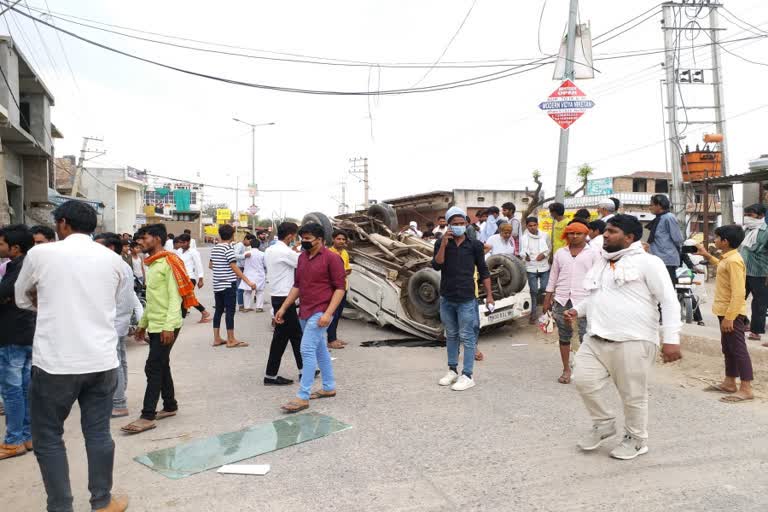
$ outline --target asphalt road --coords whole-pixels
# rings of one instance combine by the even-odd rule
[[[488,511],[768,511],[768,417],[764,403],[726,405],[681,378],[686,364],[657,368],[651,390],[650,453],[630,462],[609,459],[611,444],[590,455],[578,452],[575,440],[590,424],[574,387],[558,384],[559,363],[556,345],[526,325],[507,326],[480,340],[487,360],[476,365],[477,387],[465,392],[454,392],[436,385],[445,370],[445,349],[430,347],[361,347],[359,342],[400,337],[399,333],[343,319],[339,335],[351,343],[346,349],[333,352],[339,396],[312,404],[312,409],[353,425],[353,429],[245,461],[273,466],[267,477],[220,475],[212,471],[172,481],[131,460],[134,455],[280,418],[279,405],[291,397],[297,388],[264,387],[261,383],[271,334],[268,313],[237,314],[237,335],[252,345],[243,349],[210,348],[211,326],[196,324],[200,314],[192,311],[171,356],[180,414],[146,433],[128,438],[118,431],[124,421],[114,420],[113,431],[116,444],[115,491],[130,494],[134,511],[294,511],[405,511],[479,510]],[[0,462],[2,511],[44,511],[45,493],[33,454]],[[87,469],[77,407],[65,426],[76,510],[88,510]],[[144,386],[143,366],[147,347],[132,343],[129,347],[129,405],[134,416],[139,412]],[[290,354],[286,353],[281,374],[295,379],[296,371]],[[212,303],[209,284],[201,295],[205,304]],[[709,367],[716,368],[720,361],[713,358]]]

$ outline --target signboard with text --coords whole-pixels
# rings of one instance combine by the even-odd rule
[[[217,209],[216,212],[216,220],[218,224],[222,224],[225,223],[231,219],[231,210],[229,209]]]
[[[613,178],[607,177],[609,178],[593,179],[587,181],[586,190],[586,195],[590,196],[601,195],[608,195],[613,194]]]
[[[547,113],[563,130],[567,129],[584,114],[586,110],[593,108],[596,104],[587,98],[585,93],[578,88],[572,81],[566,80],[551,94],[547,100],[539,104],[539,108]]]

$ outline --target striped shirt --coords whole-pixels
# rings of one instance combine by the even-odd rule
[[[212,263],[213,285],[214,292],[222,291],[232,286],[232,283],[237,281],[237,277],[231,267],[231,263],[237,263],[233,249],[230,243],[221,243],[214,246],[211,251],[210,258]]]

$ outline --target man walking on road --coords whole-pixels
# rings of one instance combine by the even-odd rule
[[[671,206],[669,199],[664,195],[658,194],[651,197],[651,212],[656,215],[655,219],[645,227],[650,231],[647,241],[650,247],[650,253],[660,258],[664,263],[673,284],[677,283],[677,277],[676,272],[681,264],[680,254],[683,237],[680,227],[674,214],[669,211]]]
[[[520,256],[525,262],[531,299],[531,311],[529,317],[529,324],[535,324],[537,317],[537,308],[540,290],[546,290],[549,280],[550,271],[549,256],[550,251],[548,235],[538,228],[538,218],[529,216],[526,220],[526,231],[521,238]]]
[[[164,224],[152,224],[139,229],[139,242],[147,255],[146,262],[148,266],[146,291],[147,305],[135,335],[137,340],[143,340],[145,331],[149,334],[149,352],[145,366],[147,381],[142,410],[140,419],[122,427],[123,431],[131,434],[140,433],[157,427],[155,421],[177,415],[178,406],[170,366],[170,354],[182,325],[182,308],[188,309],[197,303],[194,293],[194,288],[184,268],[184,264],[175,252],[163,250],[162,242],[166,231]],[[163,408],[158,414],[157,405],[161,395],[163,400]]]
[[[586,279],[589,296],[566,313],[566,318],[587,317],[587,336],[575,357],[573,381],[592,419],[593,426],[590,432],[577,443],[583,451],[595,450],[606,440],[616,434],[615,418],[602,391],[610,379],[614,382],[624,406],[625,434],[622,441],[610,454],[614,458],[628,460],[648,452],[648,378],[657,355],[659,342],[659,303],[661,311],[663,340],[662,351],[664,362],[680,359],[679,333],[681,326],[678,300],[673,285],[666,275],[663,262],[657,257],[645,252],[641,243],[642,227],[636,217],[618,214],[609,220],[604,234],[605,242],[601,261],[592,268]]]
[[[177,253],[184,263],[185,269],[192,283],[193,287],[202,288],[204,285],[204,269],[200,255],[196,248],[191,245],[192,240],[189,234],[184,233],[175,238],[178,242],[179,246]],[[201,313],[201,318],[197,323],[207,323],[211,321],[210,314],[203,305],[198,303],[194,308]],[[183,314],[186,315],[186,309]]]
[[[16,305],[24,309],[37,310],[37,321],[33,344],[33,363],[29,393],[33,445],[48,497],[48,511],[73,511],[66,449],[63,440],[64,423],[75,401],[79,403],[81,419],[87,457],[91,509],[96,511],[121,512],[127,508],[128,498],[111,496],[114,456],[114,444],[109,430],[113,396],[117,382],[117,334],[115,328],[116,295],[123,278],[123,261],[117,254],[94,243],[90,237],[97,224],[97,215],[93,208],[79,201],[67,201],[54,210],[53,215],[60,242],[37,246],[27,254],[15,287]]]
[[[707,390],[730,394],[720,399],[725,402],[736,403],[753,399],[752,385],[753,371],[751,360],[745,340],[746,301],[745,284],[749,282],[744,262],[736,248],[743,244],[744,232],[740,226],[729,225],[718,227],[715,231],[715,244],[718,250],[723,251],[720,259],[714,257],[705,250],[703,246],[698,245],[699,253],[711,263],[717,265],[717,271],[715,295],[712,311],[718,318],[720,323],[722,351],[725,357],[725,378],[722,383],[710,386]],[[738,390],[736,383],[737,377],[741,381]]]
[[[739,248],[740,253],[746,268],[746,296],[752,295],[751,313],[748,338],[752,340],[760,340],[765,331],[766,319],[766,312],[768,308],[768,286],[766,282],[768,278],[768,226],[765,221],[766,208],[761,204],[754,204],[744,209],[744,223],[745,237]]]
[[[581,303],[587,296],[587,292],[584,287],[584,278],[600,257],[599,253],[591,248],[586,242],[587,227],[581,220],[573,220],[565,229],[562,237],[566,239],[568,245],[560,250],[555,254],[546,289],[546,294],[543,307],[544,312],[552,310],[558,329],[560,354],[563,367],[562,375],[557,380],[563,384],[569,384],[571,380],[570,355],[571,351],[571,340],[573,336],[573,324],[572,320],[563,316],[565,312]],[[587,321],[583,318],[578,320],[578,333],[580,344],[583,340],[587,325]]]
[[[0,281],[0,346],[0,389],[5,406],[6,428],[4,441],[0,448],[0,460],[21,455],[32,449],[32,437],[30,427],[30,416],[28,391],[32,360],[32,345],[35,327],[35,312],[18,308],[15,303],[14,287],[26,254],[34,245],[33,234],[23,225],[10,225],[0,229],[0,258],[10,258],[5,274]]]
[[[295,274],[295,282],[288,296],[276,314],[275,319],[277,324],[284,323],[287,310],[300,299],[300,320],[303,330],[301,353],[304,366],[297,398],[282,406],[283,412],[294,413],[308,408],[310,399],[330,398],[336,396],[336,387],[331,359],[326,342],[326,332],[336,310],[340,305],[345,292],[345,274],[342,259],[324,247],[324,229],[318,224],[311,223],[303,226],[300,230],[302,253],[299,258]],[[318,365],[322,376],[322,390],[312,393],[311,389]]]
[[[275,313],[280,310],[294,285],[294,277],[300,254],[289,247],[295,240],[299,227],[293,222],[283,222],[278,227],[277,231],[278,241],[265,251],[265,261],[270,289],[270,296],[272,307]],[[276,323],[270,347],[264,382],[265,385],[290,385],[294,381],[278,375],[282,357],[290,340],[298,371],[302,372],[302,361],[301,350],[302,330],[295,301],[286,307],[283,316],[283,322]]]
[[[346,249],[348,240],[345,232],[336,230],[333,234],[333,245],[328,249],[332,252],[339,255],[343,261],[346,279],[345,280],[345,293],[341,303],[336,310],[332,321],[328,329],[328,347],[334,349],[343,349],[347,343],[337,338],[337,330],[343,310],[346,304],[347,292],[349,289],[349,276],[352,272],[350,264],[349,254]]]
[[[462,391],[474,387],[473,370],[479,327],[478,303],[475,285],[475,270],[486,291],[486,302],[488,310],[492,312],[495,305],[492,292],[489,272],[485,262],[483,243],[470,240],[465,236],[467,223],[464,211],[457,207],[451,207],[446,214],[450,230],[435,244],[432,268],[441,271],[440,296],[440,317],[445,329],[449,372],[438,381],[440,386],[449,386],[456,391]],[[458,365],[459,343],[463,344],[464,350],[462,374],[458,375]]]

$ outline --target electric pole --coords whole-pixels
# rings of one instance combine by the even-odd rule
[[[362,174],[362,180],[364,187],[364,207],[367,211],[370,205],[369,200],[369,183],[368,160],[367,156],[349,159],[352,164],[352,168],[349,174],[356,175]],[[358,161],[362,161],[362,171],[358,166]]]
[[[564,69],[564,80],[573,80],[575,76],[574,71],[574,64],[576,37],[576,28],[578,16],[578,0],[570,0],[568,23],[566,46],[566,59]],[[569,129],[561,129],[560,134],[557,172],[555,202],[564,203],[566,185],[569,137]]]
[[[102,142],[103,139],[92,137],[83,137],[80,155],[76,169],[71,193],[72,197],[77,197],[77,193],[79,192],[81,178],[86,159],[85,155],[89,152],[87,148],[89,141],[95,141]],[[104,154],[102,151],[100,154]]]
[[[722,175],[730,174],[729,162],[728,141],[726,134],[724,103],[724,91],[722,79],[722,73],[719,37],[719,13],[717,9],[720,4],[713,4],[709,12],[711,47],[712,55],[714,99],[715,103],[715,124],[717,133],[722,134],[723,139],[719,146],[722,153]],[[731,185],[720,189],[721,213],[724,225],[734,224],[733,211],[733,190]]]
[[[248,189],[251,190],[251,200],[252,198],[251,206],[255,208],[255,189],[256,185],[255,174],[255,127],[272,126],[276,124],[275,122],[261,123],[254,124],[235,118],[231,118],[235,121],[246,125],[251,128],[252,142],[252,179]],[[253,218],[252,229],[256,230],[256,218],[254,214]]]
[[[677,104],[678,71],[676,67],[676,58],[675,41],[677,37],[677,28],[675,24],[674,4],[668,3],[663,5],[663,23],[665,50],[665,61],[664,65],[666,74],[667,106],[668,130],[669,136],[668,140],[671,163],[672,186],[671,195],[672,210],[681,226],[685,226],[686,216],[683,186],[683,179],[681,165],[681,147],[678,129],[677,114],[678,110]]]

